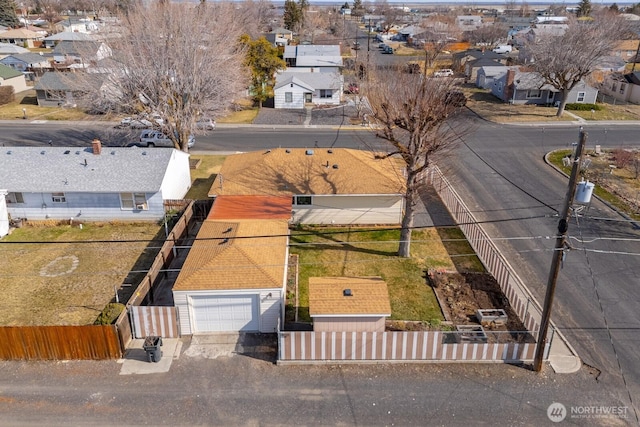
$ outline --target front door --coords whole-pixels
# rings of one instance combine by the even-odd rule
[[[312,101],[312,93],[308,93],[308,92],[304,94],[305,103],[311,103]]]

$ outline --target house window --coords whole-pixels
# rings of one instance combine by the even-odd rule
[[[617,84],[615,81],[612,85],[612,91],[615,92],[617,91]]]
[[[294,196],[293,199],[293,204],[296,205],[308,205],[306,206],[312,205],[312,197],[310,196]]]
[[[24,194],[20,193],[9,192],[5,197],[6,203],[9,204],[13,204],[24,203],[23,195]]]
[[[293,93],[291,92],[285,92],[285,102],[289,103],[293,102]]]
[[[121,205],[122,209],[131,210],[148,210],[148,206],[145,193],[120,193]]]
[[[57,203],[65,203],[66,201],[65,193],[63,192],[54,192],[56,193],[52,193],[52,202]]]
[[[584,92],[578,92],[577,97],[577,98],[576,102],[581,103],[583,103],[585,100],[586,93]]]
[[[332,98],[333,91],[331,90],[325,90],[321,89],[320,92],[320,98]]]
[[[533,90],[528,90],[527,93],[526,97],[530,99],[537,99],[541,98],[541,90],[535,89],[531,89]]]
[[[620,94],[624,94],[626,89],[626,83],[621,83],[620,88]]]

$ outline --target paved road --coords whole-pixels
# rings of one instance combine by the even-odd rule
[[[640,411],[640,309],[640,261],[640,231],[598,200],[594,200],[585,216],[571,223],[569,233],[574,250],[568,253],[560,274],[552,317],[585,362],[599,372],[598,380],[608,393],[631,406],[630,398],[634,400],[635,409]],[[563,148],[578,138],[578,127],[558,129],[529,128],[481,124],[458,151],[454,162],[449,162],[445,167],[455,186],[480,221],[487,221],[486,228],[539,301],[543,301],[551,259],[557,220],[554,216],[561,208],[567,188],[567,179],[550,169],[543,161],[543,154],[555,148]],[[588,146],[592,149],[595,143],[611,147],[639,145],[640,141],[635,136],[631,137],[621,129],[587,126]],[[580,243],[582,237],[589,243]]]
[[[584,371],[571,375],[558,375],[546,370],[540,375],[519,367],[499,364],[478,366],[460,364],[440,365],[363,365],[277,366],[269,362],[238,355],[213,359],[189,356],[186,350],[172,365],[168,373],[144,375],[120,375],[120,365],[114,361],[90,362],[0,362],[0,425],[40,425],[54,426],[157,425],[270,426],[465,426],[473,425],[536,426],[553,425],[547,417],[547,407],[554,402],[562,402],[567,408],[588,406],[607,407],[622,405],[617,398],[608,394],[590,373]],[[603,420],[566,419],[565,425],[601,425]],[[633,425],[628,418],[610,417],[605,420],[608,425]]]

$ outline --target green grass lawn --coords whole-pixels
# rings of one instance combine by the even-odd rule
[[[191,169],[192,186],[185,197],[185,199],[200,200],[204,200],[208,199],[208,192],[224,161],[227,156],[213,155],[191,155],[191,160],[199,160],[200,162],[197,169]]]
[[[392,310],[391,319],[422,321],[437,325],[443,318],[434,294],[425,279],[425,270],[432,268],[454,269],[454,265],[439,237],[436,229],[427,229],[413,232],[411,250],[412,258],[397,258],[399,230],[350,228],[329,229],[325,228],[302,228],[292,232],[290,253],[299,255],[299,320],[310,321],[308,309],[308,285],[310,277],[343,276],[380,276],[387,282]]]

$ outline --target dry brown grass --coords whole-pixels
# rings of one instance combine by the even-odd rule
[[[76,224],[71,225],[48,222],[29,222],[0,241],[0,288],[3,298],[0,308],[0,325],[79,325],[92,324],[106,304],[114,299],[114,286],[138,283],[144,275],[130,272],[148,269],[158,249],[150,248],[149,241],[163,232],[158,224],[149,222],[139,223],[84,223],[82,229]],[[108,243],[108,241],[134,240],[126,243]],[[74,243],[80,241],[93,241],[97,243]],[[10,242],[33,242],[29,243],[14,243]]]

